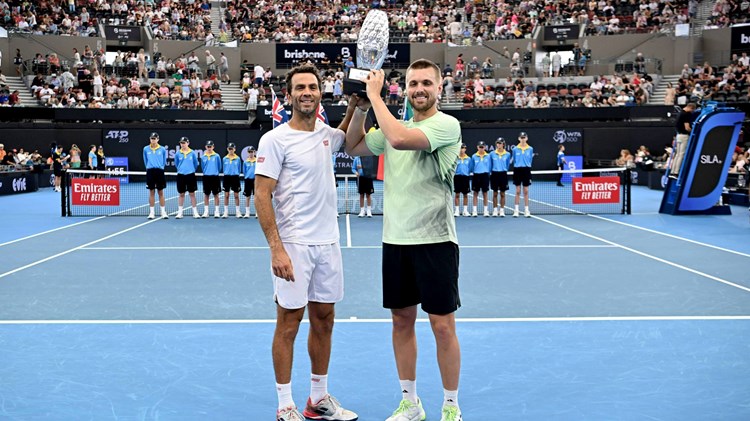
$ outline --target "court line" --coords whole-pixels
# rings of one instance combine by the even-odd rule
[[[537,216],[533,216],[534,218],[544,222],[564,229],[587,237],[601,241],[608,244],[614,245],[623,249],[639,255],[695,274],[745,291],[750,293],[750,288],[726,280],[670,261],[654,256],[648,254],[627,246],[578,230]]]
[[[57,231],[80,225],[86,223],[104,218],[107,216],[100,216],[95,218],[83,221],[78,222],[53,229],[38,233],[34,234],[21,238],[9,241],[4,243],[0,243],[0,247],[11,244],[43,235]]]
[[[346,245],[347,249],[352,247],[351,236],[350,215],[348,212],[346,215]]]
[[[108,247],[85,247],[81,250],[99,250],[103,251],[110,250],[114,251],[123,250],[157,250],[161,251],[170,250],[268,250],[269,246],[177,246],[173,247],[163,246],[112,246]],[[594,245],[580,245],[575,244],[571,245],[460,245],[459,248],[476,249],[521,248],[617,248],[620,246],[614,245],[604,245],[600,244]],[[349,246],[346,248],[357,249],[381,249],[382,246]]]
[[[23,266],[4,273],[0,274],[0,279],[15,273],[29,268],[54,259],[89,246],[114,237],[157,221],[161,221],[161,219],[153,219],[123,230],[117,232],[79,246],[67,250]]]
[[[579,317],[537,317],[515,318],[456,318],[456,323],[509,323],[526,322],[530,323],[545,322],[606,322],[629,321],[695,321],[750,320],[750,315],[739,315],[733,316],[726,315],[722,316],[631,316]],[[32,324],[51,325],[71,324],[76,325],[97,325],[154,324],[276,324],[276,319],[218,319],[160,320],[155,320],[0,320],[0,325],[28,325]],[[352,317],[345,319],[335,319],[335,323],[392,323],[391,318],[383,318],[361,319]],[[417,323],[429,323],[429,318],[418,318]],[[303,319],[302,323],[309,323],[309,319]]]
[[[618,224],[652,233],[657,234],[671,238],[684,241],[698,245],[746,257],[750,257],[750,254],[745,253],[709,244],[667,233],[661,232],[647,228],[627,223],[595,215],[588,214],[588,216],[598,219]]]

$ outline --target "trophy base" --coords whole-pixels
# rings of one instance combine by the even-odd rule
[[[366,84],[360,80],[354,79],[345,78],[343,82],[343,93],[348,95],[356,94],[360,98],[369,100],[366,90]],[[381,98],[385,98],[386,90],[384,86],[381,91]]]

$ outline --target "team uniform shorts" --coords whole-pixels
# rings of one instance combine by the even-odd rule
[[[209,194],[218,195],[221,189],[220,186],[220,177],[217,175],[208,175],[210,176],[203,175],[203,190],[205,195],[211,195]]]
[[[254,194],[254,179],[252,178],[246,178],[244,184],[244,188],[243,195],[247,197],[249,197]]]
[[[177,174],[177,191],[181,194],[186,192],[193,193],[197,190],[197,179],[195,173],[191,173],[189,174]]]
[[[461,306],[458,286],[459,264],[459,250],[458,245],[452,242],[410,245],[398,245],[383,243],[383,258],[382,262],[383,284],[383,307],[391,309],[399,309],[421,304],[421,309],[430,314],[447,314],[455,312]]]
[[[343,266],[339,242],[331,244],[319,245],[308,245],[292,243],[282,243],[292,262],[295,281],[293,282],[272,275],[274,284],[274,299],[282,307],[286,309],[298,309],[306,306],[309,301],[323,303],[336,303],[343,299],[344,289]]]
[[[163,169],[155,168],[147,169],[146,182],[148,190],[163,190],[166,186],[166,182],[165,173]]]
[[[531,167],[515,167],[513,171],[513,181],[514,185],[519,186],[521,185],[526,186],[531,186]]]
[[[489,173],[474,173],[472,180],[472,192],[487,192],[489,189]]]
[[[240,179],[239,175],[225,175],[223,178],[223,188],[224,192],[231,192],[229,191],[238,192],[241,190],[240,183]]]
[[[491,190],[496,191],[501,191],[503,192],[509,190],[508,183],[508,177],[507,172],[503,171],[497,172],[491,172],[490,177]]]
[[[467,175],[454,175],[454,193],[468,194],[470,190],[470,177]]]
[[[372,178],[363,176],[359,176],[357,179],[358,187],[358,194],[374,194],[373,180]]]

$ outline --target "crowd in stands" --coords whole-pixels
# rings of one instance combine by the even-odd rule
[[[468,45],[480,44],[488,40],[517,39],[529,37],[537,26],[572,23],[584,26],[589,35],[657,32],[661,30],[671,30],[674,24],[689,22],[697,10],[698,0],[633,0],[621,1],[607,0],[539,1],[527,0],[459,2],[448,0],[432,0],[426,1],[408,0],[404,2],[375,0],[371,3],[388,11],[390,19],[390,31],[392,42],[407,42],[448,43]],[[250,0],[233,0],[228,2],[221,30],[231,34],[232,38],[248,42],[356,42],[359,29],[369,8],[361,6],[359,2],[340,0],[270,2]]]
[[[687,64],[684,65],[676,86],[669,85],[667,89],[667,95],[665,99],[665,105],[684,105],[688,102],[700,102],[704,100],[710,100],[722,102],[747,102],[750,95],[750,58],[746,52],[740,55],[734,54],[730,63],[724,67],[713,66],[707,62],[700,66],[691,67]]]
[[[750,0],[716,0],[711,11],[711,15],[707,20],[704,27],[706,29],[713,29],[732,26],[731,25],[750,22]]]
[[[23,1],[9,0],[0,0],[0,25],[7,30],[25,32],[41,35],[58,35],[87,37],[96,35],[97,17],[93,15],[92,9],[86,6],[94,2],[82,2],[62,0]]]

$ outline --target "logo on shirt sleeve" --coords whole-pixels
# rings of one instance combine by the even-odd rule
[[[265,157],[261,156],[257,158],[257,163],[263,163],[265,159]]]
[[[328,147],[329,145],[329,141],[330,140],[326,139],[323,142],[324,146]]]

